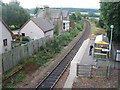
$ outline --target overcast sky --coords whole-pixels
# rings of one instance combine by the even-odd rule
[[[100,7],[99,2],[99,0],[16,0],[19,1],[21,6],[25,8],[35,8],[36,6],[47,5],[50,7],[66,7],[81,8],[99,8]],[[8,3],[12,0],[1,0],[5,3]]]

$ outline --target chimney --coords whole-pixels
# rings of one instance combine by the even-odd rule
[[[44,11],[43,16],[46,18],[50,19],[50,15],[49,6],[45,5],[44,6]]]

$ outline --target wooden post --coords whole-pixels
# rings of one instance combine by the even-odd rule
[[[92,73],[93,65],[91,65],[90,68],[90,78],[92,78]]]

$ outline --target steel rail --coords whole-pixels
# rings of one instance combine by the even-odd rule
[[[57,63],[59,64],[57,65],[56,66],[43,80],[36,86],[35,90],[48,89],[52,89],[56,83],[60,78],[61,76],[69,65],[71,61],[74,57],[80,47],[85,39],[87,39],[88,36],[90,32],[90,23],[87,21],[85,21],[85,25],[84,30],[82,33],[82,35],[78,41],[78,42],[74,44],[70,51],[65,55],[61,61],[62,62]]]

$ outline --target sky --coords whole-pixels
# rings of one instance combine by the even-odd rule
[[[19,1],[21,6],[24,8],[34,8],[38,6],[40,7],[44,5],[48,5],[50,7],[59,7],[60,8],[65,7],[80,8],[98,8],[96,9],[100,8],[99,0],[16,0]],[[5,3],[8,3],[12,0],[1,0]]]

